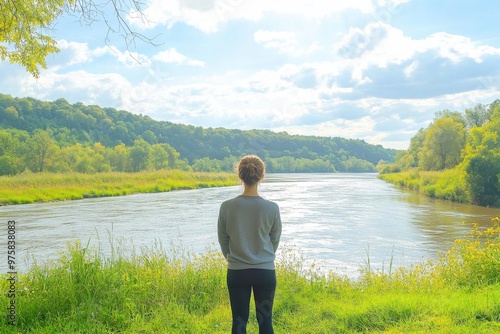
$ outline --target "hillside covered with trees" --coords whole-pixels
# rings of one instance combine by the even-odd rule
[[[0,175],[12,175],[28,170],[35,172],[64,172],[75,171],[85,173],[109,171],[121,171],[132,172],[150,169],[190,169],[196,171],[232,171],[235,162],[244,154],[257,154],[266,160],[268,172],[375,172],[377,163],[382,160],[389,162],[393,161],[397,151],[369,144],[362,140],[350,140],[342,138],[290,135],[286,133],[277,133],[267,130],[233,130],[221,128],[205,128],[154,120],[148,116],[138,115],[125,111],[79,103],[71,104],[64,99],[48,102],[30,98],[15,98],[0,93]]]
[[[500,206],[500,100],[498,99],[487,105],[479,104],[462,112],[445,110],[436,113],[435,119],[426,129],[422,128],[411,140],[408,150],[399,152],[394,163],[390,164],[380,164],[378,167],[383,179],[420,190],[431,196],[488,206]]]

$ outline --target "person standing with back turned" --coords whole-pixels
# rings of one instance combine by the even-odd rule
[[[279,208],[277,204],[259,196],[257,188],[265,173],[265,165],[259,157],[253,155],[249,155],[242,158],[238,165],[238,176],[243,181],[244,189],[243,194],[221,203],[218,220],[218,239],[222,252],[228,263],[227,282],[232,313],[232,334],[245,334],[249,315],[250,299],[252,288],[253,290],[257,319],[259,326],[259,334],[273,334],[272,314],[274,298],[276,288],[275,255],[279,242],[282,228]]]

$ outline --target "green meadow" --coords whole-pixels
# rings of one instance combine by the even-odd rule
[[[230,333],[230,309],[225,282],[226,264],[219,251],[214,249],[198,255],[165,249],[160,243],[138,250],[119,241],[111,241],[111,255],[104,257],[102,251],[79,243],[70,244],[57,260],[33,265],[27,272],[19,273],[15,285],[16,325],[10,325],[5,319],[0,325],[1,333]],[[500,219],[493,218],[493,227],[486,229],[473,228],[465,238],[456,241],[453,247],[433,260],[402,268],[393,268],[388,263],[386,271],[374,271],[369,268],[360,268],[360,277],[355,279],[343,277],[323,270],[315,265],[305,268],[299,251],[289,248],[280,248],[277,264],[278,286],[274,311],[275,333],[498,333],[500,329]],[[0,282],[2,309],[7,316],[10,299],[5,297],[11,283],[4,274]],[[257,333],[259,328],[252,312],[248,333]]]
[[[92,174],[76,173],[66,173],[62,174],[52,173],[24,173],[13,176],[0,176],[0,205],[17,204],[63,200],[70,200],[95,197],[118,196],[140,193],[165,192],[174,190],[235,185],[239,183],[234,173],[222,173],[192,172],[177,170],[154,170],[134,173],[118,172],[105,172]]]

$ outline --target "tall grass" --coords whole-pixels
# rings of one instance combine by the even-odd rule
[[[176,170],[157,170],[153,171],[144,171],[136,173],[112,172],[106,172],[93,174],[71,173],[60,174],[50,173],[25,173],[12,176],[0,176],[0,205],[13,204],[20,204],[59,200],[68,200],[94,197],[117,196],[141,193],[162,192],[181,189],[191,189],[205,187],[236,185],[238,181],[234,173],[213,173],[191,172]]]
[[[458,202],[465,203],[470,201],[466,188],[465,175],[460,169],[450,169],[449,170],[439,171],[422,171],[412,170],[403,172],[383,174],[379,174],[379,178],[385,181],[420,192],[430,197],[438,198]]]
[[[17,328],[0,322],[0,333],[226,333],[230,330],[230,310],[225,283],[226,264],[219,251],[211,250],[199,255],[166,250],[159,244],[136,251],[114,244],[111,257],[105,258],[99,249],[90,249],[87,245],[71,244],[58,260],[34,266],[27,272],[19,275],[17,286]],[[492,228],[485,230],[473,229],[468,237],[457,241],[451,249],[437,260],[425,262],[408,268],[399,268],[388,273],[363,270],[361,278],[354,280],[318,270],[313,266],[306,269],[302,266],[303,259],[294,250],[282,248],[277,265],[278,285],[274,313],[275,333],[497,333],[500,329],[500,220],[496,217]],[[255,313],[251,313],[249,333],[257,333]],[[7,279],[1,279],[0,290],[7,291]]]

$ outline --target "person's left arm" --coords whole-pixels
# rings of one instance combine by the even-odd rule
[[[278,208],[276,213],[274,222],[269,235],[270,235],[270,239],[273,245],[273,246],[275,253],[278,247],[282,230],[282,225],[279,208]]]

